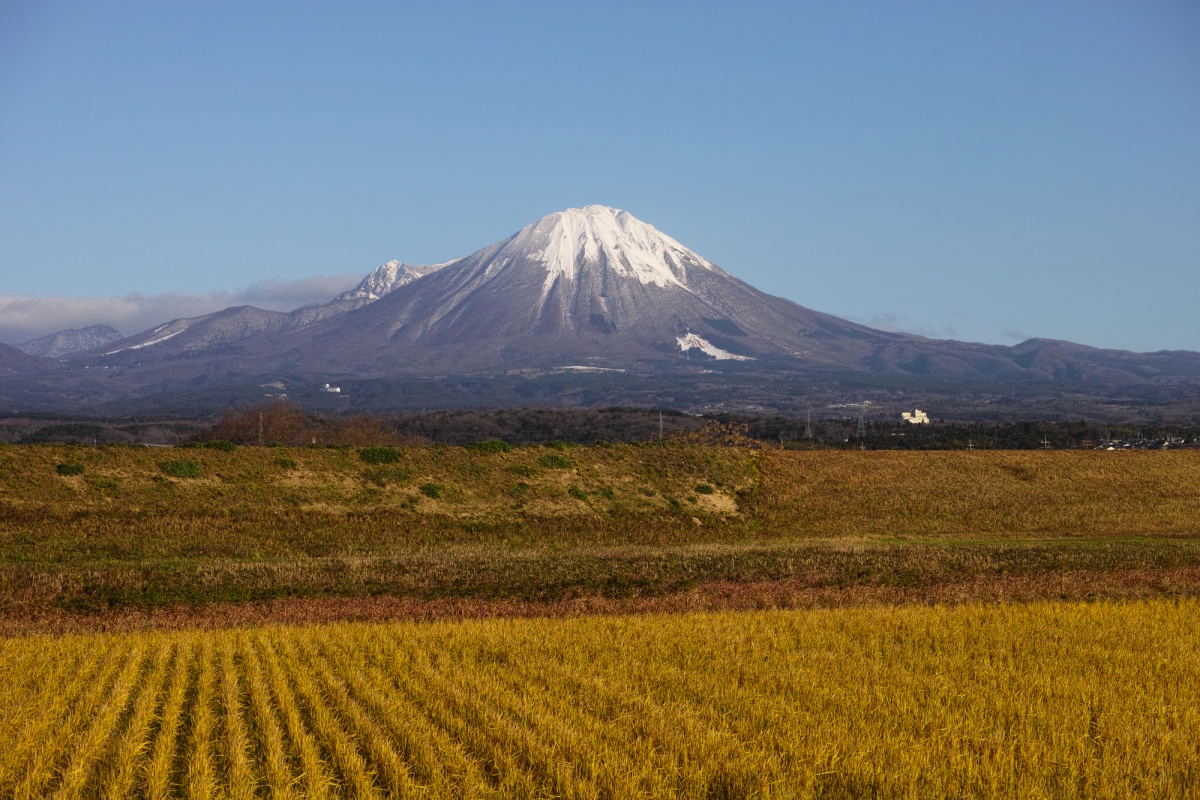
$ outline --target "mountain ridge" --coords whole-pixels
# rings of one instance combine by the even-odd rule
[[[870,328],[764,293],[627,212],[596,205],[547,214],[508,237],[461,258],[426,266],[390,260],[366,275],[355,288],[330,300],[283,313],[242,305],[199,317],[174,320],[118,341],[63,357],[61,375],[86,369],[121,391],[147,393],[175,387],[286,374],[304,382],[322,376],[377,379],[402,376],[530,374],[585,367],[676,378],[679,385],[702,385],[701,375],[717,368],[746,376],[821,375],[917,382],[964,381],[983,386],[1027,384],[1101,386],[1115,392],[1138,386],[1200,387],[1200,353],[1175,351],[1141,354],[1036,338],[1011,346],[941,340]],[[12,370],[47,372],[47,362],[20,362]]]
[[[48,358],[56,358],[66,356],[100,347],[123,338],[122,334],[113,327],[101,323],[83,328],[62,330],[40,337],[12,345],[17,349],[29,355]]]

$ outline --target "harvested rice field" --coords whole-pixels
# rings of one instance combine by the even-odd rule
[[[1180,599],[1126,602],[905,606],[599,617],[372,623],[12,637],[0,640],[0,797],[555,797],[574,798],[1009,797],[1196,797],[1200,791],[1200,600]]]

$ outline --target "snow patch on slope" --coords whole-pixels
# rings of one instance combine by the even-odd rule
[[[135,350],[140,349],[161,343],[174,337],[185,331],[186,327],[174,331],[163,336],[144,342],[104,353],[103,355],[112,355],[127,350]],[[159,327],[155,332],[166,326]]]
[[[677,337],[676,341],[683,353],[693,349],[698,349],[717,360],[731,360],[742,361],[757,360],[754,358],[735,354],[717,347],[698,335],[690,333],[685,336]]]

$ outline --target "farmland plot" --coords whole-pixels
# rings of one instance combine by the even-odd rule
[[[1195,797],[1200,791],[1200,635],[1195,625],[1200,601],[840,609],[553,619],[334,625],[0,639],[0,797],[575,797]]]

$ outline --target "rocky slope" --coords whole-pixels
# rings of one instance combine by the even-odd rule
[[[120,332],[108,325],[95,325],[84,328],[63,330],[24,342],[12,346],[29,355],[50,358],[58,358],[101,347],[123,338]]]

